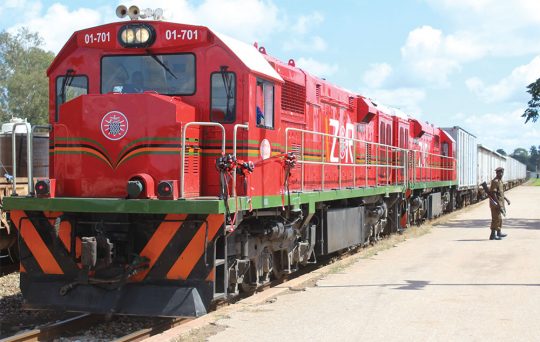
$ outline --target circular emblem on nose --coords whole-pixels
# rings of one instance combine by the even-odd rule
[[[101,122],[101,131],[105,137],[111,140],[118,140],[124,137],[128,130],[128,121],[125,115],[118,111],[111,111],[104,115]]]
[[[267,139],[263,139],[260,144],[260,155],[263,160],[266,159],[268,159],[271,155],[271,147],[270,143]]]

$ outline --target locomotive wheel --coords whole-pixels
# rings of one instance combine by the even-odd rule
[[[20,257],[19,253],[18,244],[16,243],[8,249],[8,254],[10,258],[13,263],[17,263],[20,261]]]
[[[240,290],[244,293],[250,294],[255,292],[257,288],[257,285],[256,285],[249,283],[242,282],[240,285]]]
[[[273,253],[272,264],[272,271],[274,279],[279,279],[283,278],[284,273],[283,270],[282,259],[282,255],[283,251],[280,250]]]

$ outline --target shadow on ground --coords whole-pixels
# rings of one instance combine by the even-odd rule
[[[474,220],[458,220],[446,222],[444,224],[436,225],[435,228],[478,228],[485,229],[489,228],[491,223],[491,219],[476,219]],[[511,218],[503,218],[503,229],[535,229],[540,230],[540,220],[529,219]]]
[[[317,284],[316,288],[343,288],[366,287],[387,287],[392,288],[396,290],[422,290],[429,286],[451,286],[455,287],[474,286],[505,287],[540,287],[540,284],[530,283],[431,283],[430,281],[414,280],[405,280],[406,284],[362,284],[340,285],[323,285]]]

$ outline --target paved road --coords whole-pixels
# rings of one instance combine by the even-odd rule
[[[502,226],[508,237],[501,241],[489,241],[489,209],[486,201],[463,211],[445,223],[435,227],[431,233],[405,242],[392,249],[384,251],[369,259],[362,259],[345,269],[327,276],[305,291],[278,297],[275,302],[245,308],[216,323],[228,327],[211,337],[210,341],[401,341],[540,341],[540,187],[521,186],[507,193],[513,204],[508,207],[508,215]]]

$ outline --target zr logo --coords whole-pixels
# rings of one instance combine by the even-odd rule
[[[341,126],[341,130],[339,126],[339,121],[334,119],[329,119],[329,123],[333,130],[333,138],[330,156],[330,162],[337,163],[344,159],[344,163],[354,162],[353,151],[354,128],[354,124],[350,123],[346,123],[345,127]],[[339,158],[336,154],[336,145],[338,138],[340,147]]]

